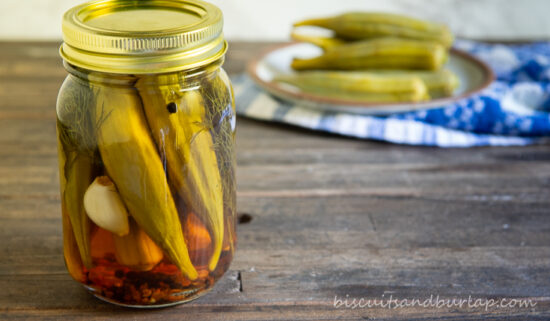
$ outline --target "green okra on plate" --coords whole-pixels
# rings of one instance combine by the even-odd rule
[[[273,80],[292,85],[307,93],[315,94],[330,98],[357,100],[368,102],[391,102],[410,101],[415,102],[425,100],[429,98],[426,86],[420,78],[412,75],[405,74],[401,75],[387,74],[379,74],[372,72],[305,71],[297,73],[285,75],[279,75]]]
[[[396,37],[421,40],[435,41],[448,48],[452,45],[454,37],[450,31],[445,25],[421,20],[402,15],[386,13],[364,12],[351,12],[332,17],[311,19],[298,22],[294,24],[295,27],[304,26],[315,26],[329,29],[333,31],[338,38],[350,40],[359,40],[380,37]]]
[[[292,61],[291,67],[296,70],[349,70],[372,69],[405,69],[438,70],[446,61],[448,57],[447,50],[437,42],[412,40],[397,38],[378,38],[376,39],[359,41],[328,48],[322,55],[307,59],[301,59],[297,58]]]

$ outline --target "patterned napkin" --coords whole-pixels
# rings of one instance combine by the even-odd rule
[[[273,97],[256,86],[248,76],[241,75],[233,79],[237,104],[237,111],[239,115],[256,119],[284,123],[311,129],[364,139],[371,139],[401,144],[447,147],[498,146],[515,146],[550,142],[550,43],[538,43],[523,45],[499,45],[460,40],[455,43],[455,47],[469,52],[486,62],[495,72],[497,79],[492,85],[479,94],[439,108],[402,113],[389,116],[366,116],[347,113],[325,112],[286,102]]]

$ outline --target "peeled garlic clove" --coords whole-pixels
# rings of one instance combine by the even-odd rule
[[[146,271],[150,270],[162,260],[164,255],[162,251],[141,228],[137,225],[133,219],[130,219],[130,233],[124,236],[113,236],[114,244],[116,250],[115,254],[118,262],[134,270],[142,271]]]
[[[119,236],[127,235],[129,232],[128,213],[114,184],[108,176],[101,176],[96,178],[88,188],[84,195],[84,207],[89,218],[98,226]]]

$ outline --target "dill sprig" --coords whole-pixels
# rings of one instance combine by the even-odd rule
[[[97,97],[95,92],[88,84],[84,84],[78,81],[72,81],[64,87],[60,98],[58,123],[60,140],[66,152],[74,152],[95,160],[99,160],[97,145],[97,133],[102,124],[110,114],[104,112],[104,105],[101,106],[101,113],[97,120],[95,118]]]
[[[62,95],[59,100],[58,115],[59,130],[60,140],[66,152],[76,152],[92,156],[95,152],[95,148],[97,145],[95,130],[91,116],[92,108],[95,104],[96,99],[92,89],[82,83],[72,80],[63,87]]]
[[[230,213],[234,213],[235,207],[234,192],[236,187],[235,174],[234,170],[235,164],[234,141],[234,132],[231,122],[235,116],[233,103],[230,91],[226,84],[219,74],[212,78],[205,77],[201,82],[200,92],[204,99],[206,111],[205,116],[205,123],[209,123],[212,129],[213,145],[216,154],[222,180],[224,198],[224,202],[229,209]]]

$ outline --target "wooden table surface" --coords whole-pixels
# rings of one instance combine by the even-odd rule
[[[446,149],[401,146],[349,139],[240,118],[238,122],[238,249],[230,270],[209,294],[191,303],[171,308],[152,310],[136,310],[117,307],[95,299],[68,276],[62,257],[62,238],[55,131],[55,102],[58,89],[66,74],[57,53],[57,43],[0,43],[0,319],[109,320],[318,320],[350,319],[425,320],[443,317],[447,320],[541,320],[550,318],[550,150],[548,146],[500,148]],[[264,48],[265,44],[233,43],[225,68],[232,74],[242,72],[248,59]],[[443,299],[467,300],[458,306],[416,306],[388,308],[388,299],[427,300],[432,296],[432,305]],[[346,297],[351,304],[353,299],[376,300],[385,306],[346,308],[337,304]],[[530,299],[533,306],[520,308],[513,299]],[[502,300],[517,306],[478,306]]]

